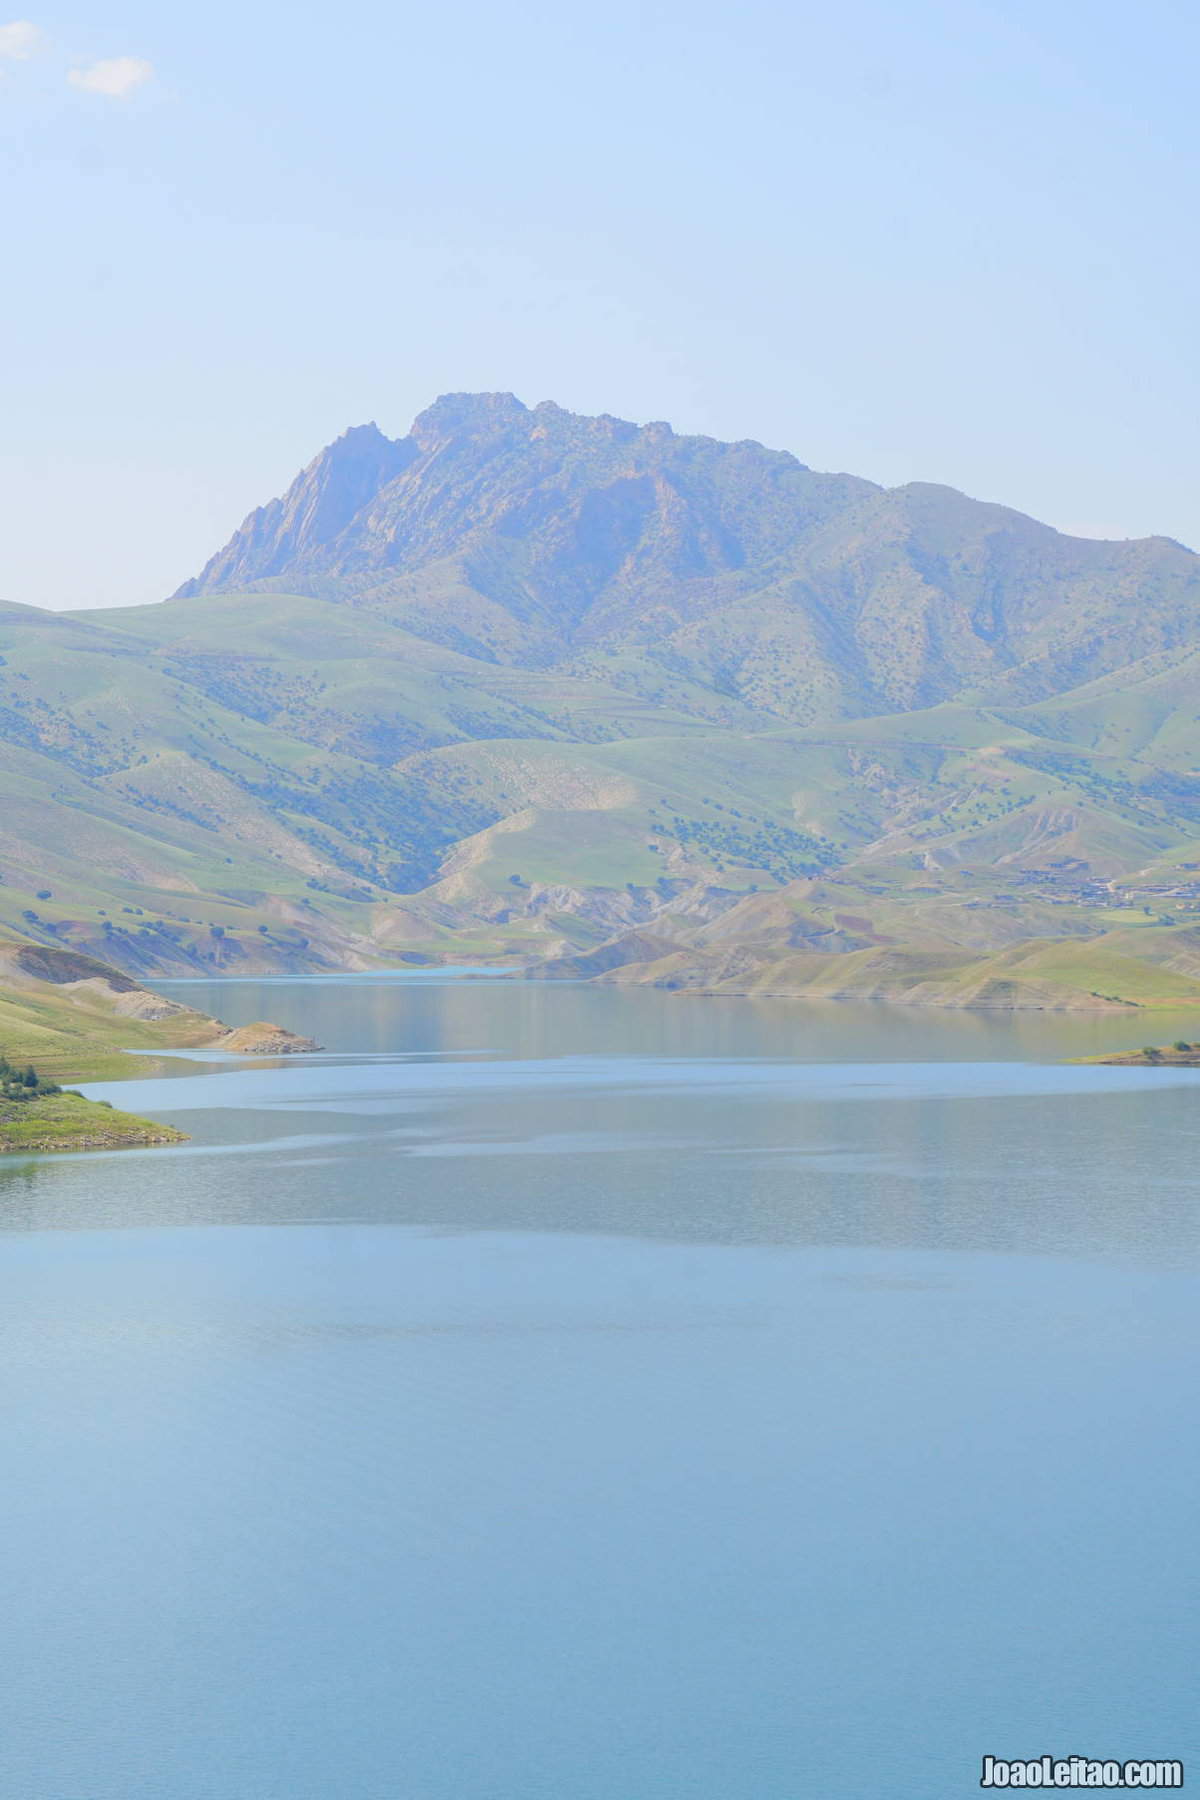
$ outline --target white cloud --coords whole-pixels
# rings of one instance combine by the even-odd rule
[[[25,60],[37,49],[41,36],[39,28],[29,21],[21,20],[0,25],[0,57],[15,60]]]
[[[68,75],[69,84],[86,91],[122,100],[153,77],[153,66],[147,61],[138,57],[122,56],[99,61],[86,68],[71,70]]]

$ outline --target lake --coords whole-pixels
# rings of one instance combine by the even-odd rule
[[[159,984],[234,1024],[265,1017],[320,1038],[325,1055],[266,1064],[180,1056],[166,1075],[85,1089],[190,1132],[183,1148],[0,1162],[0,1338],[5,1366],[0,1793],[23,1800],[943,1800],[978,1793],[981,1756],[1196,1757],[1200,1288],[1200,1072],[1069,1066],[1068,1057],[1196,1032],[1196,1022],[956,1014],[467,979],[392,976]]]

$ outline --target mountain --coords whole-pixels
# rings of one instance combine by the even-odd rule
[[[369,968],[382,961],[497,960],[607,976],[681,955],[691,981],[813,956],[955,949],[990,958],[1031,940],[1105,940],[1181,930],[1200,907],[1200,559],[1168,538],[1105,544],[1065,537],[1012,511],[923,484],[888,491],[852,476],[815,473],[787,454],[491,396],[444,396],[395,442],[370,425],[350,430],[243,526],[194,581],[163,604],[70,615],[0,604],[0,938],[97,956],[131,973]]]
[[[575,416],[548,402],[529,410],[511,395],[449,395],[418,417],[408,438],[390,442],[373,425],[345,434],[300,475],[285,497],[254,513],[181,596],[278,588],[377,610],[419,636],[489,662],[605,678],[642,694],[680,699],[680,681],[709,694],[705,716],[720,717],[721,698],[798,725],[919,708],[962,696],[1030,703],[1105,674],[1149,653],[1195,643],[1200,632],[1200,558],[1166,537],[1114,544],[1069,538],[1015,512],[924,483],[887,491],[856,477],[815,473],[785,452],[674,434],[667,425]]]

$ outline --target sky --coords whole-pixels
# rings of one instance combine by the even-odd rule
[[[422,6],[359,0],[164,7],[161,0],[47,7],[0,19],[0,598],[62,608],[159,600],[346,426],[372,419],[395,436],[440,392],[483,389],[788,449],[814,468],[849,470],[886,484],[939,480],[1090,536],[1165,534],[1200,546],[1197,190],[1200,114],[1194,100],[1200,12],[1193,4],[846,0],[835,7],[802,0],[611,0]]]

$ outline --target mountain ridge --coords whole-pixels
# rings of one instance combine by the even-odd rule
[[[940,484],[916,482],[888,490],[853,475],[816,473],[787,451],[675,434],[668,425],[576,416],[548,401],[528,409],[512,395],[445,395],[418,417],[408,437],[390,441],[374,426],[355,428],[318,455],[281,498],[254,512],[180,596],[283,589],[379,610],[416,634],[486,661],[594,674],[596,658],[628,655],[619,683],[647,694],[665,670],[797,725],[908,710],[967,695],[1034,701],[1200,634],[1200,558],[1172,539],[1093,540],[1071,537],[995,502],[978,501]]]

